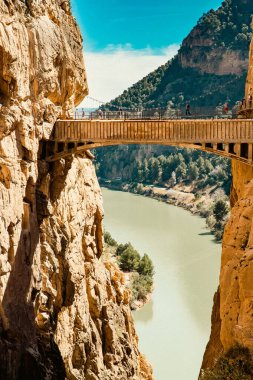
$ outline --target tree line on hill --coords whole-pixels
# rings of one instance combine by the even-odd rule
[[[160,154],[160,149],[156,147],[149,148],[144,146],[140,148],[136,145],[131,145],[127,146],[103,148],[96,150],[96,168],[98,177],[104,180],[118,180],[129,183],[144,183],[162,185],[168,183],[172,185],[179,183],[190,181],[197,181],[197,190],[209,186],[218,185],[223,188],[226,194],[229,194],[231,180],[230,169],[230,160],[217,156],[196,150],[176,148],[162,148]]]
[[[152,196],[152,186],[156,185],[167,189],[174,188],[178,185],[183,186],[191,185],[191,191],[195,196],[198,211],[201,216],[205,218],[208,226],[215,236],[216,240],[221,240],[229,211],[228,202],[228,196],[230,191],[231,181],[231,175],[230,160],[217,156],[191,149],[150,147],[146,146],[139,147],[133,145],[128,146],[105,148],[97,151],[96,162],[97,175],[101,183],[113,188],[124,189],[126,184],[129,191],[143,195]],[[210,188],[214,194],[212,205],[200,200]],[[163,195],[160,199],[170,202],[169,195]]]

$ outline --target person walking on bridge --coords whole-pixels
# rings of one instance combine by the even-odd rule
[[[191,115],[190,108],[190,104],[189,101],[186,105],[186,115],[189,116]]]
[[[224,107],[223,105],[223,110],[225,114],[228,114],[229,109],[228,102],[225,102]]]
[[[241,102],[240,110],[241,109],[245,109],[246,107],[246,101],[245,97],[244,97]]]
[[[250,88],[248,96],[248,108],[251,109],[252,107],[252,88]]]

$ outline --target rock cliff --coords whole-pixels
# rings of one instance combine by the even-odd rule
[[[103,249],[103,230],[102,225],[103,213],[101,195],[92,163],[87,157],[70,158],[49,165],[40,159],[41,140],[49,138],[55,121],[59,116],[70,117],[75,107],[88,92],[82,52],[82,37],[71,13],[69,1],[63,0],[28,1],[14,0],[0,0],[0,221],[0,379],[100,379],[152,379],[152,371],[138,350],[138,344],[128,303],[129,294],[125,287],[121,272],[111,262],[103,262],[101,256]]]
[[[203,363],[203,368],[212,368],[218,358],[230,349],[239,345],[248,348],[253,352],[253,343],[252,339],[253,327],[253,284],[252,279],[253,269],[252,265],[253,253],[253,232],[252,228],[253,216],[253,168],[244,164],[235,161],[232,163],[233,181],[231,192],[231,216],[226,226],[222,246],[222,254],[220,278],[220,286],[214,299],[214,304],[212,322],[212,330],[211,337],[206,350]]]
[[[248,96],[249,94],[253,94],[253,39],[252,39],[250,47],[249,58],[249,63],[250,61],[248,72],[246,84],[245,95],[245,99],[248,100]],[[251,26],[253,31],[253,20],[252,18],[252,22]]]
[[[183,43],[178,55],[180,64],[182,68],[187,68],[196,69],[203,73],[219,75],[227,75],[232,74],[241,76],[247,69],[248,65],[248,56],[243,51],[237,50],[228,50],[220,46],[214,46],[214,42],[212,37],[198,27],[195,27],[183,42]]]
[[[220,286],[214,298],[214,304],[212,320],[212,333],[204,357],[203,364],[203,368],[212,368],[217,360],[221,356],[232,348],[240,346],[248,348],[252,354],[253,352],[253,283],[252,279],[253,273],[253,167],[247,165],[233,160],[232,165],[232,175],[233,179],[231,191],[231,216],[226,226],[222,246],[222,253],[220,279]],[[253,84],[253,40],[251,41],[249,67],[246,87],[246,98]]]

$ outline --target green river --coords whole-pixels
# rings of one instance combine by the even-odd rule
[[[122,192],[103,189],[105,216],[105,227],[119,243],[124,243],[130,241],[141,254],[147,252],[152,259],[155,267],[155,288],[151,302],[138,311],[134,312],[135,324],[140,341],[139,346],[152,365],[154,370],[155,380],[197,380],[204,351],[210,335],[210,325],[213,296],[218,284],[221,246],[213,241],[213,237],[206,231],[204,219],[192,215],[181,208],[165,204],[145,197]]]

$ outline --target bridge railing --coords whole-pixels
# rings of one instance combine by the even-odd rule
[[[93,120],[97,119],[106,120],[117,120],[121,119],[126,120],[166,120],[189,119],[213,119],[211,118],[220,119],[233,119],[237,118],[240,105],[236,105],[231,109],[225,109],[224,106],[210,107],[191,107],[187,109],[183,107],[173,108],[166,108],[134,109],[121,109],[114,111],[108,110],[104,110],[100,109],[92,112],[78,111],[78,109],[75,113],[75,120]]]

